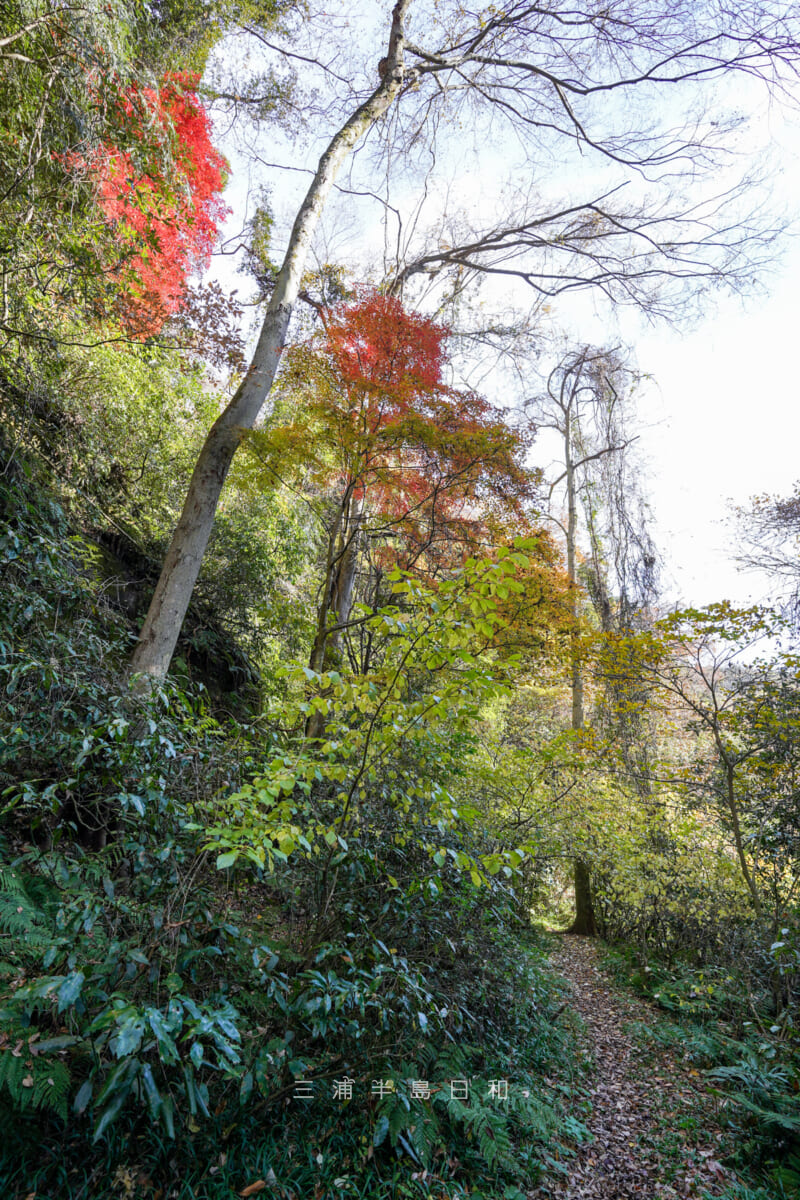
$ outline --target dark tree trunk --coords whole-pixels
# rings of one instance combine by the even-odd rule
[[[582,859],[576,859],[574,865],[574,879],[576,916],[574,921],[567,931],[568,933],[581,936],[596,937],[598,933],[592,900],[590,874],[587,864]]]

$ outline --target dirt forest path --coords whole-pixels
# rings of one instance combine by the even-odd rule
[[[570,983],[569,1006],[577,1012],[585,1027],[583,1048],[595,1065],[587,1086],[592,1113],[583,1118],[593,1136],[568,1164],[568,1176],[541,1187],[536,1197],[558,1200],[691,1200],[721,1195],[734,1177],[719,1164],[722,1135],[714,1126],[713,1105],[696,1071],[694,1079],[673,1056],[646,1054],[624,1027],[635,1020],[651,1026],[660,1019],[651,1006],[621,991],[600,968],[598,948],[587,938],[563,936],[551,957],[552,967]]]

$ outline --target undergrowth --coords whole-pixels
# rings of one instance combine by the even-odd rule
[[[255,1185],[278,1197],[500,1196],[517,1200],[585,1134],[549,1084],[571,1057],[570,1041],[554,1020],[559,997],[513,893],[512,871],[481,877],[459,864],[476,862],[481,833],[456,819],[433,827],[405,760],[385,754],[359,804],[371,816],[333,857],[336,885],[327,887],[324,921],[318,909],[323,859],[310,843],[287,860],[276,852],[270,871],[244,862],[221,870],[205,848],[204,813],[255,775],[285,744],[286,732],[268,721],[236,719],[184,676],[143,698],[131,695],[123,680],[131,630],[103,597],[91,546],[61,502],[22,470],[10,472],[1,489],[0,676],[6,702],[0,714],[0,1121],[0,1188],[4,1196],[219,1198]],[[449,770],[434,736],[414,749],[437,780]],[[446,848],[433,881],[427,845],[434,839]],[[328,802],[312,782],[305,804]],[[346,1080],[353,1097],[332,1094]]]
[[[605,964],[619,980],[632,987],[662,1010],[657,1021],[631,1023],[630,1028],[640,1043],[668,1053],[701,1079],[716,1103],[714,1119],[725,1134],[730,1150],[729,1163],[746,1181],[727,1190],[731,1200],[791,1200],[800,1195],[800,1044],[789,1012],[778,1018],[768,1005],[766,990],[756,997],[750,978],[732,964],[676,962],[664,963],[651,956],[644,965],[635,950],[616,947],[607,950]]]

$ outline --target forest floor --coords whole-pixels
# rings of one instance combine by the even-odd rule
[[[552,966],[569,984],[569,1008],[576,1013],[581,1048],[592,1064],[581,1100],[590,1102],[591,1112],[580,1117],[591,1133],[591,1139],[579,1147],[563,1179],[550,1180],[535,1194],[545,1200],[699,1200],[722,1195],[736,1177],[718,1161],[729,1151],[726,1135],[718,1124],[715,1098],[704,1088],[701,1074],[683,1063],[679,1042],[665,1052],[659,1038],[648,1038],[647,1032],[666,1020],[653,1006],[624,992],[600,967],[598,946],[586,938],[561,936],[551,958]]]

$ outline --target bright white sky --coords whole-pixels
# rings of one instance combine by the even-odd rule
[[[656,523],[656,539],[665,557],[665,602],[700,605],[725,598],[738,602],[769,598],[769,582],[762,577],[738,571],[734,565],[735,531],[728,518],[731,504],[744,505],[758,493],[787,494],[800,476],[800,405],[797,360],[800,331],[800,243],[786,239],[773,275],[761,282],[767,294],[748,301],[722,300],[692,331],[679,334],[666,328],[647,328],[632,315],[620,318],[622,340],[633,346],[640,371],[653,379],[641,391],[640,416],[644,426],[638,447],[650,474],[645,482]],[[800,126],[789,126],[768,116],[761,124],[764,142],[778,141],[784,173],[779,183],[789,215],[797,212],[800,189]],[[288,175],[279,186],[279,172],[255,170],[253,179],[268,179],[280,214],[291,219],[309,176]],[[574,317],[560,308],[559,317],[570,323],[580,341],[614,345],[621,338],[591,315],[591,304],[578,304]],[[247,193],[247,173],[232,144],[223,138],[222,147],[234,163],[234,184],[229,199],[235,210],[228,229],[239,227]],[[378,253],[382,240],[379,206],[372,210],[373,227],[326,224],[343,247],[356,235]],[[312,165],[314,149],[301,153],[280,135],[262,155],[271,161]],[[247,283],[230,275],[230,260],[215,273],[247,293]],[[482,388],[489,399],[496,400],[489,381]]]
[[[642,415],[659,423],[642,437],[653,469],[650,489],[673,583],[672,598],[700,605],[721,599],[769,599],[769,581],[752,573],[737,572],[731,558],[736,552],[735,528],[726,520],[732,503],[746,506],[753,494],[788,494],[800,476],[800,402],[796,356],[800,331],[800,248],[793,246],[784,259],[784,273],[766,300],[749,303],[745,311],[731,302],[689,336],[657,332],[637,340],[640,368],[653,375],[658,387]]]

